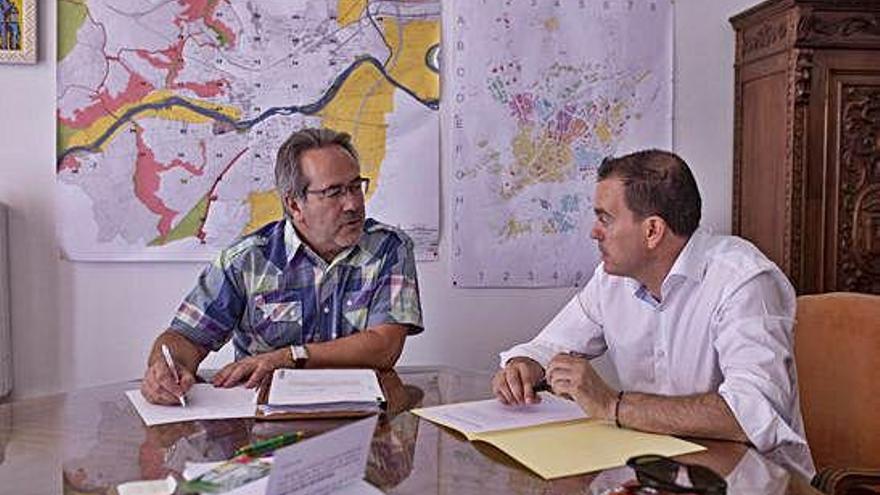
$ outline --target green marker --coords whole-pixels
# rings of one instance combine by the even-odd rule
[[[234,456],[246,455],[250,457],[257,457],[287,445],[295,443],[304,437],[304,433],[301,431],[290,433],[286,433],[264,440],[256,442],[240,448],[235,451]]]

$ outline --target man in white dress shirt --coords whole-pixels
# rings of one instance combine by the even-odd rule
[[[602,261],[589,282],[533,340],[501,353],[501,369],[492,380],[493,393],[506,405],[539,402],[534,388],[544,382],[557,394],[570,395],[590,416],[611,420],[624,427],[658,433],[749,442],[762,452],[787,444],[801,444],[804,455],[795,463],[807,477],[814,473],[805,438],[799,404],[793,349],[795,292],[783,273],[753,245],[738,237],[710,235],[698,231],[702,204],[694,177],[684,161],[670,152],[649,150],[602,162],[594,198],[596,220],[590,236],[597,241]],[[588,360],[607,353],[622,389],[614,390],[595,372]]]

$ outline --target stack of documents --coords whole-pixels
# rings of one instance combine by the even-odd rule
[[[292,416],[361,416],[379,412],[385,407],[385,398],[374,371],[369,369],[279,369],[274,372],[267,402],[258,406],[259,414],[266,417],[275,415]]]
[[[669,436],[644,433],[617,427],[612,423],[588,418],[577,404],[548,393],[541,393],[541,403],[521,406],[505,406],[495,399],[446,405],[411,411],[428,420],[461,432],[469,441],[480,441],[493,445],[546,480],[623,466],[629,457],[648,453],[671,456],[706,450],[702,446]]]
[[[147,402],[139,390],[130,390],[125,393],[147,426],[184,421],[254,417],[269,419],[309,418],[326,417],[361,417],[380,412],[385,408],[385,399],[375,372],[369,369],[327,369],[305,370],[279,369],[274,372],[272,383],[267,395],[263,390],[261,396],[264,400],[258,400],[257,391],[243,387],[217,388],[210,384],[196,383],[187,393],[187,405],[158,405]]]

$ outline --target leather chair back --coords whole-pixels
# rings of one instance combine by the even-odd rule
[[[795,328],[795,355],[799,383],[801,404],[807,437],[817,469],[833,467],[880,469],[880,296],[852,293],[828,293],[824,294],[800,296],[797,301],[797,316]]]

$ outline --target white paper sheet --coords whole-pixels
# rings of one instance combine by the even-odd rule
[[[171,475],[166,478],[159,480],[154,480],[132,481],[117,485],[117,491],[118,495],[172,495],[177,485],[175,480]]]
[[[383,492],[371,484],[364,480],[357,480],[350,484],[342,487],[332,493],[332,495],[371,495],[382,494]],[[226,493],[226,495],[265,495],[268,483],[268,476]],[[205,463],[187,463],[183,475],[187,479],[192,479],[208,471],[215,466],[223,462],[207,462]],[[262,459],[273,464],[274,459],[271,457],[266,457]]]
[[[369,495],[382,494],[383,492],[369,483],[363,480],[357,480],[349,484],[330,492],[322,492],[328,495]],[[224,493],[224,495],[266,495],[269,477],[262,478]]]
[[[374,370],[367,369],[315,369],[301,370],[279,369],[274,371],[268,402],[270,406],[337,403],[352,402],[374,403],[384,401],[384,396]]]
[[[453,428],[466,434],[526,427],[541,424],[587,418],[586,414],[575,402],[558,397],[546,392],[540,394],[542,401],[537,404],[514,406],[504,405],[496,399],[459,403],[414,410],[414,413],[436,422]]]
[[[367,460],[373,435],[377,421],[377,416],[372,416],[329,432],[275,451],[274,456],[274,464],[269,477],[267,495],[313,495],[331,493],[344,488],[362,479],[365,473]],[[365,493],[360,491],[347,493]]]
[[[239,387],[226,389],[222,388],[216,388],[210,384],[194,384],[187,394],[187,406],[173,405],[168,406],[152,404],[146,401],[139,390],[130,390],[125,393],[147,426],[185,421],[208,419],[219,419],[251,417],[256,413],[256,394],[255,390]]]

